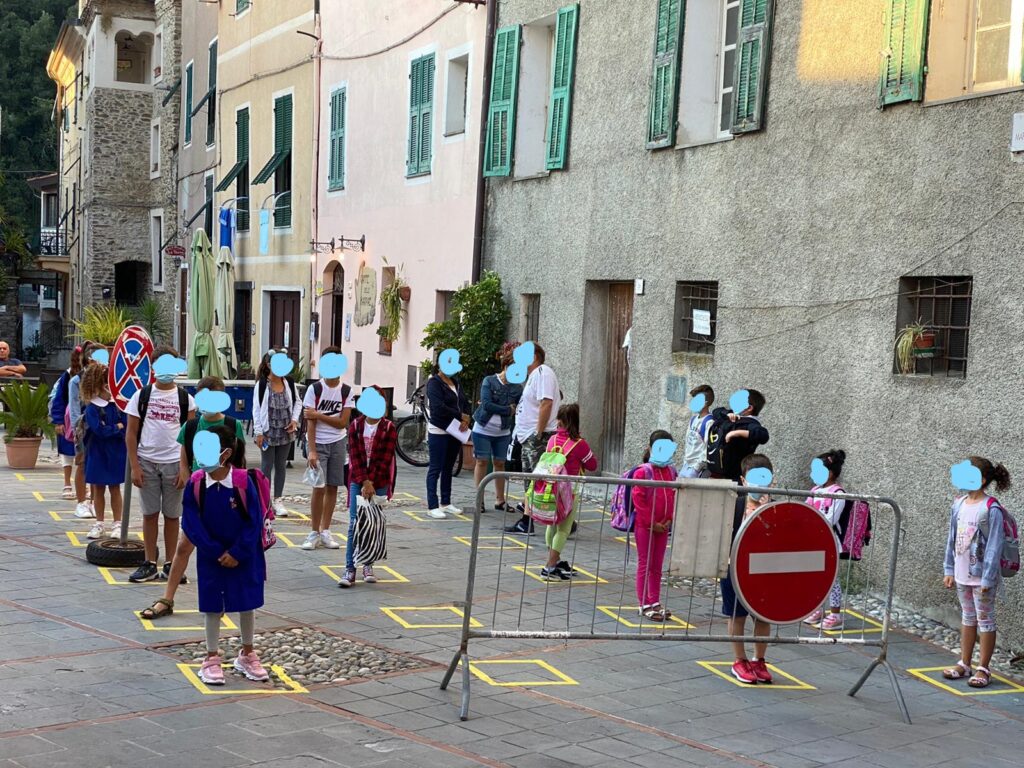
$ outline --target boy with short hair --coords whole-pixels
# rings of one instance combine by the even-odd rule
[[[220,412],[199,414],[197,418],[190,418],[181,428],[176,441],[181,445],[180,460],[181,487],[183,487],[193,472],[201,469],[195,459],[192,446],[195,436],[198,432],[205,431],[222,424],[235,431],[236,437],[244,442],[245,437],[241,422]],[[226,391],[224,380],[216,376],[207,376],[199,380],[196,387],[197,394],[206,388],[212,391]]]
[[[693,414],[688,425],[684,447],[683,463],[679,471],[679,478],[695,478],[707,476],[707,463],[706,456],[707,450],[708,434],[713,418],[710,414],[715,395],[711,385],[703,384],[691,390],[689,394],[691,399],[704,395],[704,405],[698,412]]]
[[[347,455],[347,430],[353,405],[350,385],[341,383],[340,376],[329,379],[320,378],[305,390],[303,415],[307,423],[307,463],[312,468],[321,467],[325,478],[325,486],[312,489],[310,506],[311,530],[302,546],[303,550],[313,550],[319,547],[337,549],[341,547],[334,539],[330,527],[337,502],[338,488],[345,484],[344,474]],[[321,351],[321,356],[341,352],[337,346],[328,346]]]
[[[192,397],[174,382],[175,374],[157,374],[156,383],[147,385],[133,395],[126,407],[128,422],[126,441],[133,485],[140,489],[145,560],[129,578],[134,584],[167,577],[178,540],[184,483],[179,470],[179,449],[177,437],[182,425],[194,415],[195,403]],[[164,518],[164,570],[159,571],[156,564],[160,513]],[[165,355],[178,356],[177,351],[167,345],[154,349],[153,360]]]
[[[758,418],[766,403],[764,395],[756,389],[748,389],[748,407],[737,414],[724,407],[717,408],[712,412],[713,422],[709,427],[707,452],[709,468],[712,478],[721,479],[728,479],[738,482],[743,473],[741,465],[744,458],[754,453],[758,447],[769,442],[769,431],[761,424]]]

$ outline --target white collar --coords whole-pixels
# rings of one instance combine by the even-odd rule
[[[222,480],[216,480],[208,473],[204,473],[205,477],[205,484],[206,488],[219,484],[228,489],[233,489],[233,480],[230,468],[227,474]]]
[[[109,404],[109,401],[104,399],[100,397],[93,397],[90,403],[99,407],[104,407]]]

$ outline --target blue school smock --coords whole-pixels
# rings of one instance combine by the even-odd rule
[[[243,612],[260,608],[264,603],[264,584],[266,571],[262,541],[263,520],[260,514],[258,489],[247,475],[246,502],[252,513],[238,508],[234,488],[229,489],[218,483],[207,487],[204,496],[204,509],[200,512],[193,480],[189,480],[183,495],[182,527],[189,540],[195,545],[198,577],[198,610],[203,613]],[[217,562],[226,551],[239,562],[235,568],[227,568]],[[205,474],[194,482],[206,482]]]
[[[51,423],[55,425],[57,437],[57,446],[58,454],[64,456],[75,456],[75,443],[64,436],[64,421],[65,411],[69,405],[70,380],[71,380],[70,370],[66,370],[62,375],[51,391],[50,412]]]
[[[92,403],[86,405],[83,415],[86,424],[85,441],[86,468],[85,472],[86,482],[90,484],[109,486],[123,484],[125,480],[127,453],[124,427],[127,422],[126,417],[113,403],[109,402],[101,407]],[[123,428],[118,429],[119,423]]]

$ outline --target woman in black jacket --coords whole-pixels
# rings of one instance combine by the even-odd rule
[[[428,432],[429,466],[426,480],[428,507],[428,513],[432,518],[443,519],[449,514],[457,514],[462,511],[451,503],[452,470],[463,444],[446,431],[453,421],[459,422],[459,431],[468,433],[470,421],[470,405],[457,378],[449,377],[435,366],[433,374],[427,382],[426,389]],[[438,496],[438,479],[440,479],[440,504]]]

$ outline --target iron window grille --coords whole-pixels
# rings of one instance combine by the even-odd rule
[[[935,335],[934,347],[915,349],[913,375],[965,378],[968,358],[969,331],[972,300],[973,279],[969,276],[940,277],[902,277],[899,282],[899,299],[896,334],[909,324],[919,322]],[[894,355],[894,373],[901,373]]]
[[[717,332],[717,313],[719,286],[718,281],[680,281],[676,283],[675,308],[675,316],[672,351],[695,354],[713,355]],[[710,335],[705,335],[694,331],[693,310],[706,311],[710,313]]]

